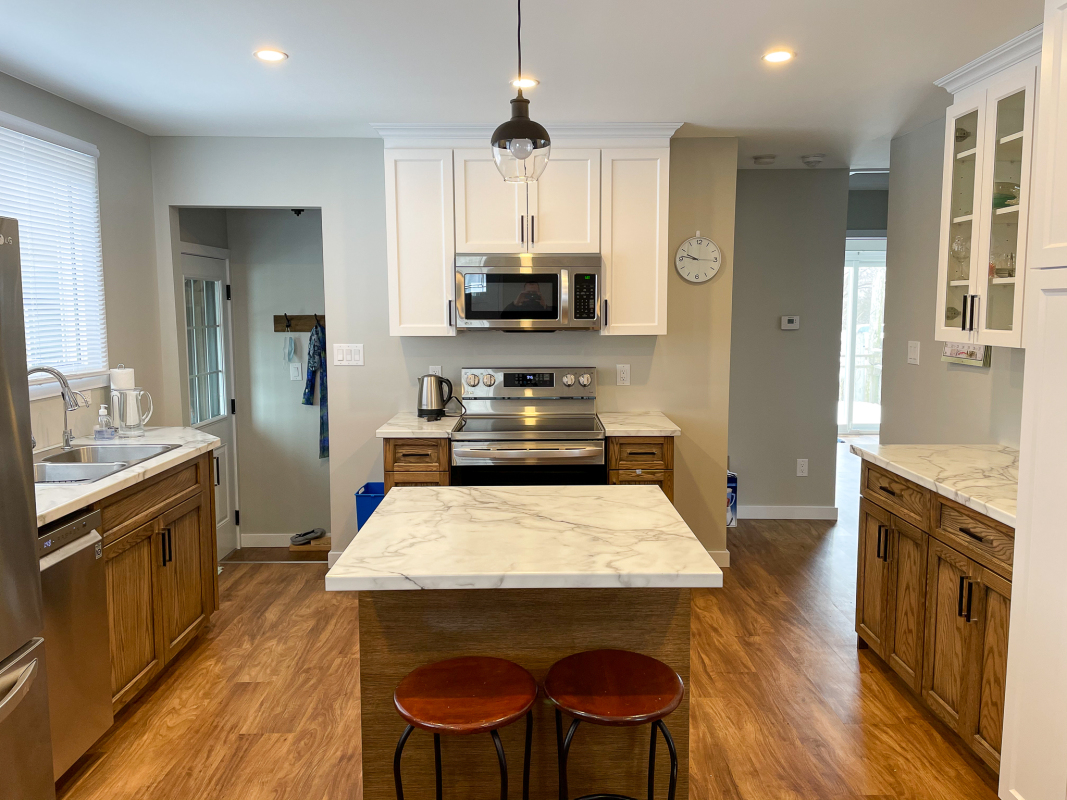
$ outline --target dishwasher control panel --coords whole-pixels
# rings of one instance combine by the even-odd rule
[[[42,557],[90,533],[95,530],[99,531],[102,527],[102,516],[99,510],[90,512],[77,512],[47,525],[38,530],[37,556]]]

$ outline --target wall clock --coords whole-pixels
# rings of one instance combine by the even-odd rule
[[[701,237],[698,230],[697,236],[689,239],[682,243],[677,252],[675,262],[676,269],[682,278],[693,283],[703,283],[711,279],[719,270],[722,259],[719,247],[709,238]]]

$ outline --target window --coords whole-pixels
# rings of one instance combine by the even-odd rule
[[[58,368],[70,378],[105,375],[108,367],[97,176],[97,152],[95,147],[4,114],[0,116],[0,216],[18,219],[28,362],[31,367],[45,365]]]
[[[838,412],[838,433],[874,433],[879,430],[881,411],[880,405],[886,268],[886,238],[848,238],[846,242],[844,277]]]
[[[221,282],[187,277],[184,281],[187,331],[187,344],[189,371],[190,424],[195,425],[224,415],[225,379],[223,368],[221,314]]]

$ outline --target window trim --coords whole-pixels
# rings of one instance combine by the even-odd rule
[[[36,123],[0,111],[0,126],[37,139],[99,159],[100,155],[99,149],[93,144],[45,127]]]

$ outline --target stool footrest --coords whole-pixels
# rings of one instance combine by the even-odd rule
[[[575,799],[578,800],[637,800],[629,796],[618,794],[607,794],[599,793],[597,794],[589,794]]]

